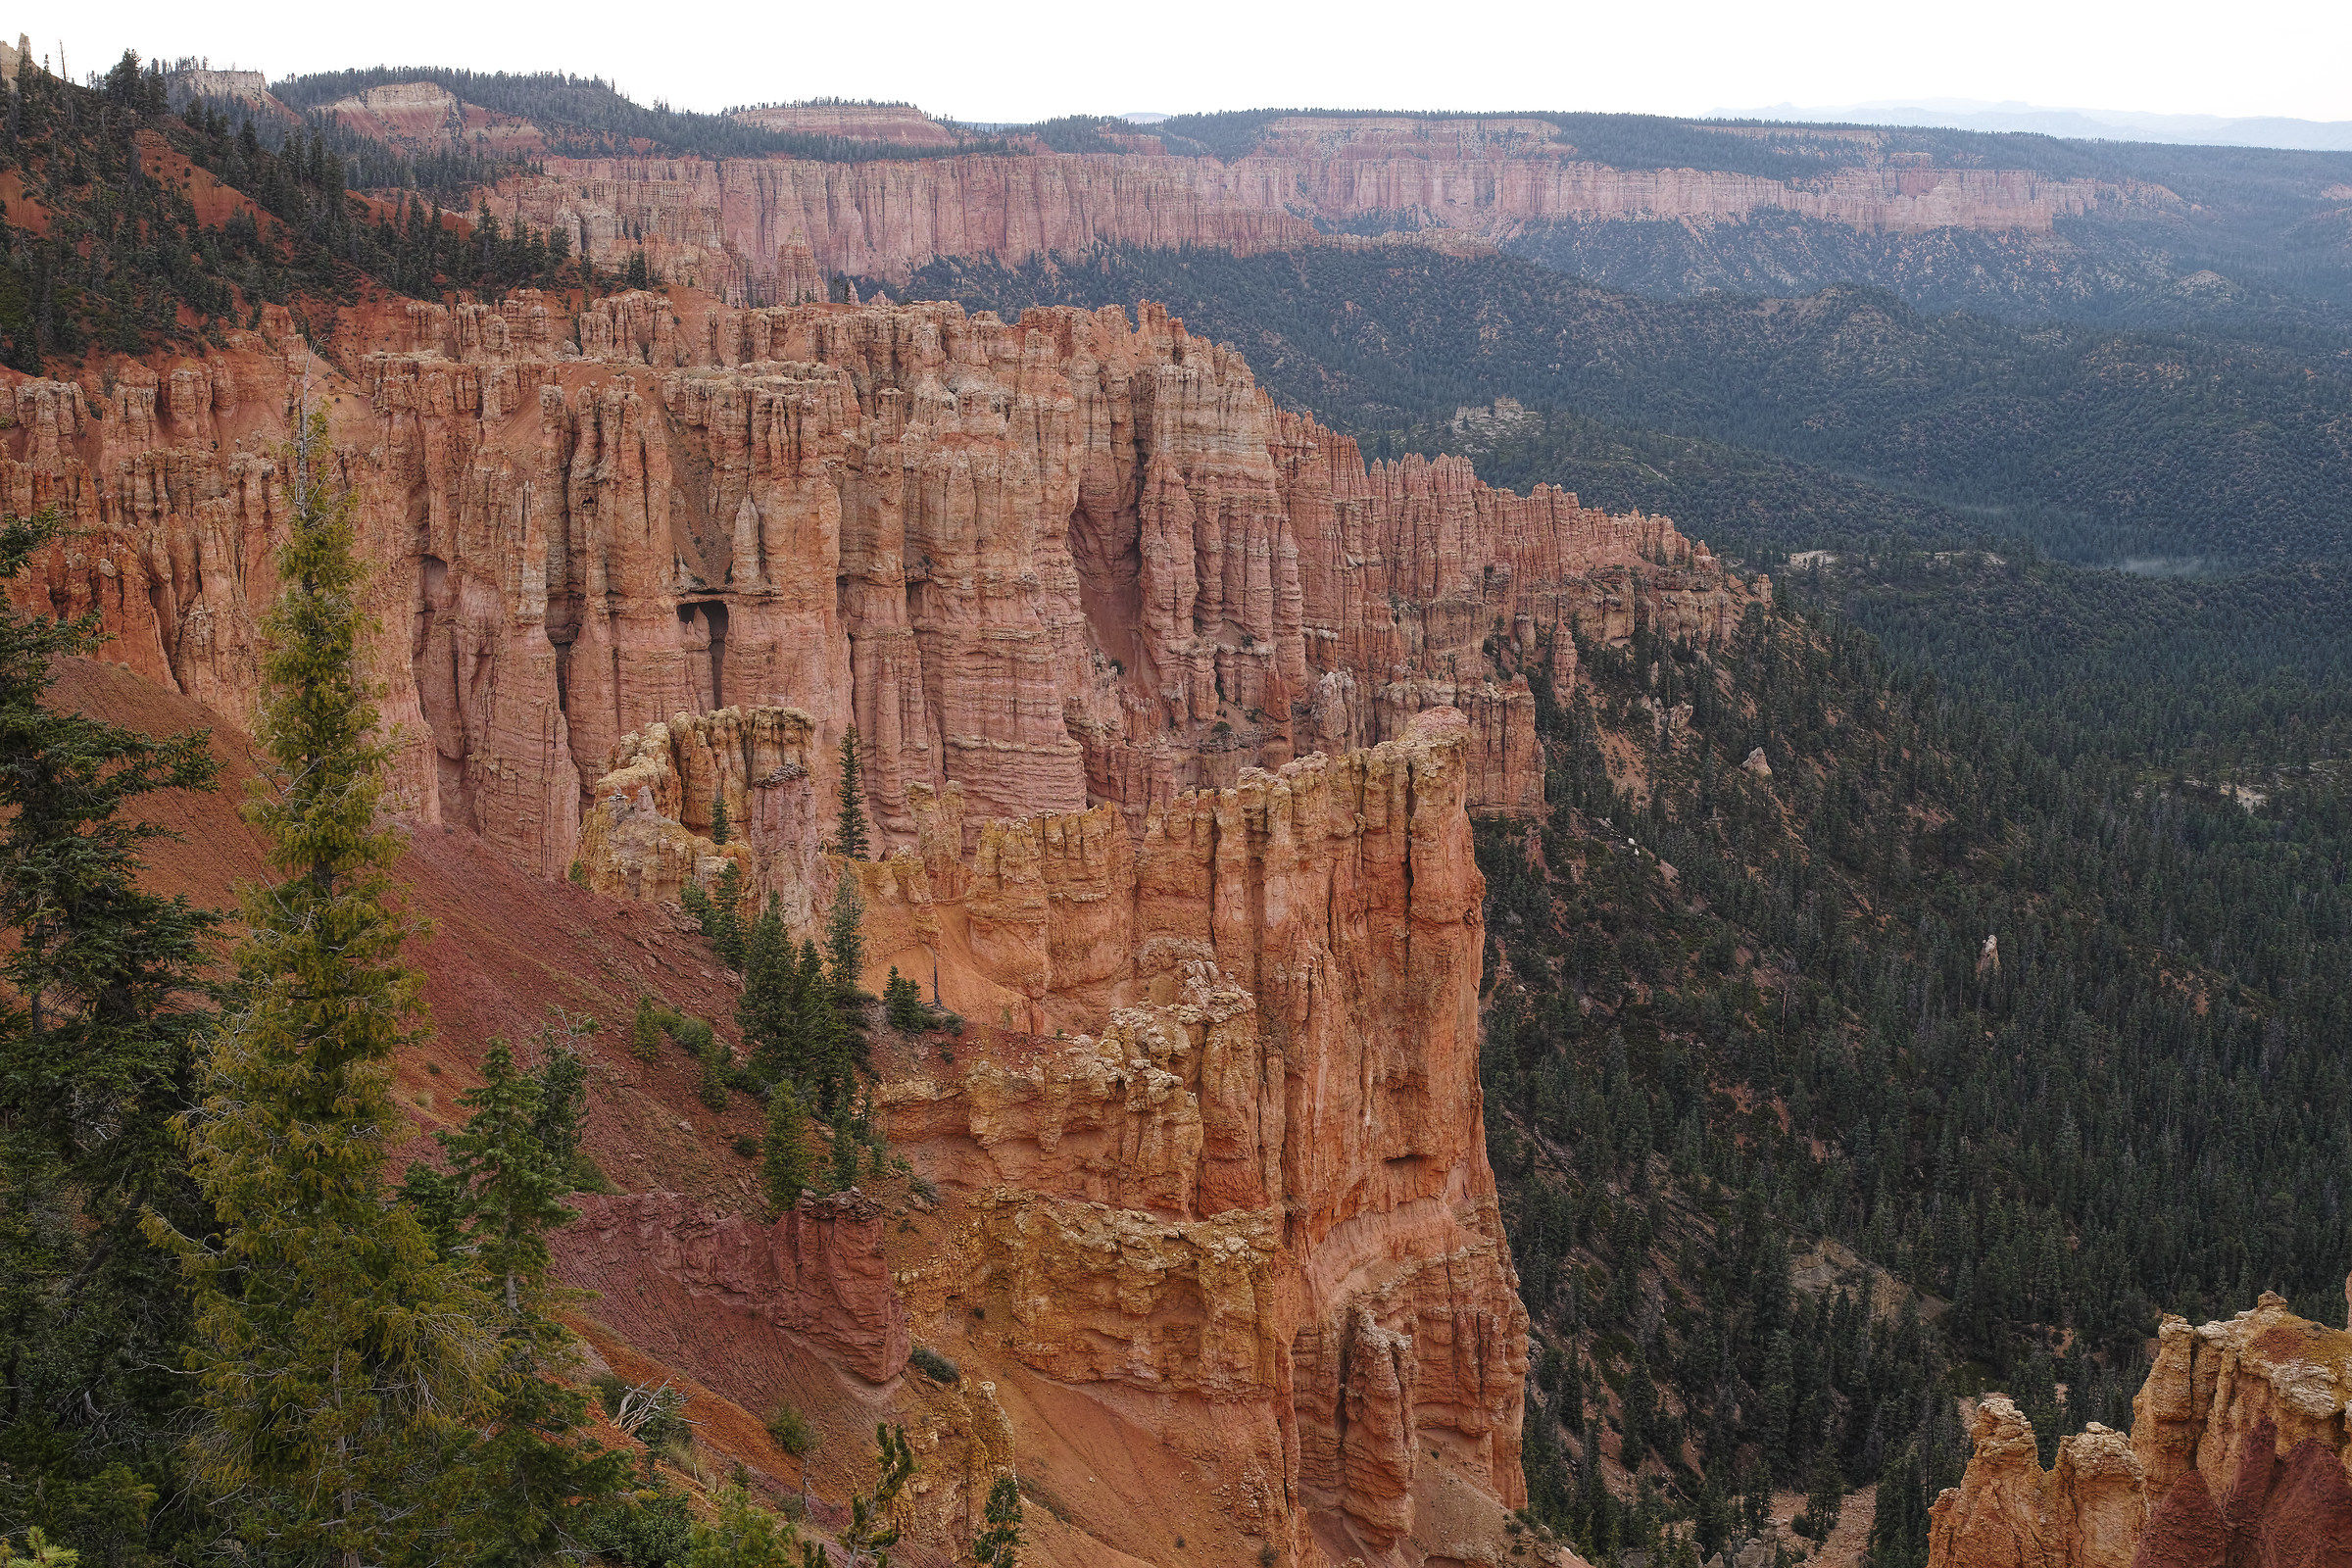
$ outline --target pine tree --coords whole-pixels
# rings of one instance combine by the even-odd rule
[[[746,930],[740,911],[743,895],[743,874],[741,862],[730,858],[720,874],[710,900],[711,920],[705,927],[717,953],[730,968],[741,969],[745,959]]]
[[[1808,1480],[1806,1506],[1801,1517],[1794,1522],[1798,1531],[1818,1543],[1827,1541],[1840,1514],[1844,1493],[1843,1479],[1833,1456],[1825,1446],[1815,1457]]]
[[[771,897],[767,907],[754,924],[746,943],[743,993],[738,1004],[738,1024],[755,1079],[770,1086],[794,1071],[799,1018],[795,999],[798,976],[776,900]]]
[[[914,1470],[913,1454],[903,1426],[877,1423],[876,1486],[872,1494],[855,1494],[852,1499],[850,1523],[839,1539],[847,1554],[846,1568],[859,1568],[860,1563],[870,1563],[873,1568],[888,1568],[888,1547],[897,1544],[901,1532],[895,1518],[903,1493]]]
[[[973,1544],[973,1556],[980,1568],[1018,1568],[1021,1544],[1022,1506],[1017,1481],[1007,1472],[997,1477],[986,1499],[983,1529],[976,1536]]]
[[[20,612],[0,594],[0,1379],[9,1395],[0,1429],[0,1518],[66,1528],[90,1551],[143,1560],[154,1495],[175,1488],[173,1428],[186,1399],[173,1373],[191,1328],[186,1285],[171,1254],[159,1251],[139,1229],[149,1207],[198,1235],[210,1229],[170,1122],[188,1102],[194,1058],[211,1017],[196,1004],[207,914],[138,888],[139,846],[168,834],[120,819],[123,807],[160,788],[210,788],[216,773],[204,734],[158,740],[47,705],[53,659],[93,650],[101,641],[96,611],[72,621]],[[0,526],[0,578],[15,578],[60,525],[54,511]]]
[[[772,1209],[779,1215],[790,1210],[803,1193],[814,1187],[814,1166],[808,1144],[806,1109],[793,1084],[788,1080],[777,1083],[771,1094],[762,1145],[762,1184]]]
[[[729,1487],[719,1494],[713,1518],[693,1525],[685,1568],[792,1568],[803,1559],[794,1528],[754,1503],[742,1487]]]
[[[656,1007],[650,996],[641,995],[632,1021],[630,1035],[630,1053],[637,1060],[651,1063],[659,1058],[661,1030]]]
[[[842,742],[838,808],[838,827],[833,851],[852,860],[866,858],[869,850],[858,728],[853,724],[847,728]]]
[[[477,1519],[473,1561],[498,1563],[548,1561],[588,1511],[611,1503],[629,1483],[627,1458],[584,1442],[586,1400],[575,1388],[551,1376],[572,1362],[569,1337],[554,1320],[548,1232],[576,1216],[561,1200],[573,1187],[568,1168],[580,1143],[584,1099],[562,1062],[578,1060],[562,1030],[543,1031],[550,1062],[535,1076],[519,1068],[504,1041],[493,1041],[482,1061],[483,1086],[460,1099],[471,1114],[462,1128],[436,1135],[449,1163],[446,1173],[414,1165],[402,1191],[438,1233],[446,1255],[469,1260],[502,1302],[494,1425],[450,1465],[469,1485],[462,1502]]]
[[[178,1252],[195,1290],[195,1346],[189,1357],[205,1421],[190,1449],[195,1490],[252,1553],[285,1561],[400,1562],[458,1528],[463,1482],[450,1460],[493,1407],[498,1349],[490,1305],[465,1268],[440,1253],[410,1205],[385,1202],[387,1141],[403,1122],[389,1092],[393,1051],[418,1037],[418,977],[400,960],[413,922],[391,908],[387,874],[401,839],[377,821],[386,753],[358,664],[360,565],[354,557],[349,497],[329,494],[325,418],[312,414],[293,454],[291,537],[278,560],[284,590],[267,624],[269,693],[258,733],[270,759],[268,785],[248,809],[284,880],[249,891],[235,1004],[202,1067],[200,1104],[186,1122],[196,1181],[220,1222],[219,1245],[207,1245],[151,1214],[149,1236]]]
[[[886,1012],[892,1027],[904,1033],[917,1032],[927,1026],[930,1018],[921,999],[920,989],[912,979],[902,977],[895,965],[890,970],[884,993]]]
[[[863,950],[862,921],[865,906],[854,872],[844,869],[827,921],[826,944],[830,985],[836,997],[847,1004],[859,996]]]
[[[731,827],[722,789],[714,794],[711,808],[710,836],[713,843],[723,845],[731,838]]]
[[[856,1185],[858,1176],[859,1141],[848,1098],[845,1093],[836,1101],[830,1125],[830,1147],[832,1166],[831,1190],[836,1192],[848,1191]]]

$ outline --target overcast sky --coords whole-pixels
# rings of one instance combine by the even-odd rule
[[[264,0],[221,6],[178,0],[103,0],[42,11],[33,52],[53,59],[61,43],[75,76],[132,47],[151,57],[196,56],[278,74],[350,66],[418,64],[603,74],[635,97],[702,109],[818,96],[906,100],[965,120],[1025,121],[1060,114],[1289,106],[1642,111],[1693,115],[1724,106],[1952,97],[2106,109],[2352,121],[2352,1],[1972,0],[1968,4],[1840,0],[1459,4],[1286,4],[1279,0],[823,1],[743,6],[404,0],[400,4]]]

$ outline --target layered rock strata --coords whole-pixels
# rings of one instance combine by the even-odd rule
[[[543,875],[566,872],[615,750],[653,725],[736,705],[797,709],[808,729],[790,749],[817,801],[829,800],[842,733],[854,722],[864,739],[869,806],[885,848],[914,843],[917,794],[961,785],[970,822],[1116,804],[1134,830],[1188,789],[1232,783],[1246,767],[1378,744],[1435,706],[1461,710],[1478,739],[1467,766],[1474,808],[1525,812],[1540,804],[1541,766],[1525,682],[1496,679],[1487,646],[1498,637],[1573,659],[1566,628],[1616,640],[1640,623],[1703,639],[1725,632],[1766,585],[1739,583],[1662,517],[1606,515],[1547,487],[1524,497],[1486,488],[1458,459],[1365,466],[1352,443],[1273,406],[1240,360],[1159,313],[1031,311],[1015,325],[948,306],[730,308],[704,296],[618,295],[568,316],[525,290],[495,306],[394,305],[347,315],[317,353],[279,311],[207,359],[119,368],[109,386],[19,380],[0,446],[0,493],[19,512],[54,502],[79,526],[16,592],[102,612],[116,659],[240,718],[253,712],[256,626],[286,519],[279,446],[299,398],[328,411],[355,501],[378,630],[368,657],[402,736],[402,797],[421,818],[471,827]]]
[[[2169,1316],[2160,1328],[2158,1357],[2135,1402],[2130,1437],[2096,1425],[2061,1441],[2054,1469],[2041,1470],[2033,1430],[2006,1397],[1989,1396],[1975,1413],[1974,1453],[1961,1487],[1943,1493],[1932,1509],[1931,1568],[2341,1568],[2352,1563],[2352,1335],[2302,1319],[2267,1292],[2256,1308],[2198,1328]]]
[[[1294,117],[1272,121],[1253,153],[1228,161],[1143,151],[853,161],[661,158],[553,159],[490,194],[495,214],[571,229],[585,254],[613,256],[642,247],[666,275],[711,288],[763,286],[787,251],[807,251],[825,271],[899,279],[936,257],[984,257],[1009,263],[1102,245],[1210,246],[1244,253],[1307,244],[1383,222],[1401,236],[1440,231],[1494,240],[1553,220],[1630,219],[1704,225],[1774,212],[1868,231],[1908,232],[1952,228],[2035,234],[2094,209],[2177,213],[2183,204],[2162,188],[2010,170],[1929,166],[1882,155],[1871,132],[1856,132],[1848,160],[1802,179],[1693,169],[1623,169],[1590,159],[1546,121]],[[914,115],[881,128],[845,117],[842,130],[944,144],[946,130]],[[798,129],[808,110],[749,111],[744,118]],[[1121,138],[1139,150],[1157,147],[1149,133]]]
[[[1458,713],[1436,711],[1370,751],[1246,773],[1233,788],[1179,795],[1133,834],[1115,810],[990,824],[968,856],[950,832],[874,874],[873,941],[982,956],[981,972],[1022,985],[1039,1020],[1029,1031],[994,1032],[935,1073],[891,1081],[880,1093],[892,1137],[959,1205],[962,1247],[907,1282],[919,1328],[969,1334],[1038,1375],[1080,1388],[1137,1425],[1219,1433],[1209,1478],[1252,1531],[1292,1560],[1419,1561],[1430,1494],[1446,1476],[1487,1499],[1489,1531],[1525,1498],[1518,1461],[1527,1334],[1485,1155],[1476,1059],[1483,887],[1468,845],[1469,729]]]

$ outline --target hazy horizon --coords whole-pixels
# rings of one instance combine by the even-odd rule
[[[2111,114],[2352,122],[2352,6],[2260,5],[2227,33],[2186,5],[2034,5],[2002,0],[1972,9],[1963,28],[1949,16],[1831,0],[1770,14],[1715,0],[1669,13],[1619,6],[1488,5],[1436,28],[1426,8],[1386,3],[1272,8],[1210,0],[1180,19],[1051,0],[1012,17],[931,0],[910,0],[888,13],[766,12],[663,30],[642,9],[600,2],[571,9],[553,29],[545,12],[426,0],[402,8],[398,30],[374,24],[374,13],[301,8],[276,0],[222,11],[129,0],[55,18],[31,49],[81,76],[134,48],[149,58],[207,57],[214,66],[284,74],[385,64],[603,75],[638,100],[710,111],[741,103],[833,96],[913,102],[934,115],[1012,123],[1070,114],[1210,112],[1279,106],[1477,112],[1600,110],[1702,117],[1727,104],[2132,104]]]

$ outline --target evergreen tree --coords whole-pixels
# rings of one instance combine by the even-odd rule
[[[714,793],[710,817],[710,836],[713,843],[723,845],[731,838],[731,829],[722,789]]]
[[[165,831],[121,820],[122,808],[160,788],[210,788],[216,770],[202,733],[159,741],[47,704],[53,659],[87,652],[101,642],[96,611],[71,621],[21,612],[0,594],[0,1348],[7,1412],[0,1419],[0,1518],[58,1529],[111,1560],[143,1561],[153,1497],[175,1485],[173,1425],[186,1400],[170,1367],[181,1357],[190,1326],[186,1283],[138,1228],[149,1207],[200,1236],[210,1228],[169,1122],[189,1101],[193,1056],[210,1019],[194,1003],[208,915],[138,888],[138,848]],[[60,526],[54,511],[0,526],[0,578],[15,578]]]
[[[762,1145],[762,1184],[772,1209],[779,1215],[791,1209],[803,1192],[814,1187],[814,1168],[808,1138],[807,1112],[792,1082],[785,1080],[775,1084],[770,1097]]]
[[[560,1007],[552,1009],[555,1021],[541,1028],[539,1039],[540,1060],[535,1079],[538,1098],[532,1132],[571,1193],[586,1185],[578,1178],[595,1172],[581,1152],[581,1137],[586,1118],[588,1066],[578,1043],[599,1029],[596,1018],[567,1013]]]
[[[793,1568],[804,1559],[797,1548],[797,1531],[755,1503],[742,1487],[729,1487],[720,1493],[713,1517],[693,1525],[685,1568]]]
[[[830,985],[836,997],[845,1003],[854,1002],[859,995],[863,951],[862,920],[865,906],[854,872],[844,870],[829,913],[826,930],[827,959]]]
[[[836,1102],[830,1126],[830,1144],[832,1167],[831,1190],[837,1192],[847,1191],[856,1185],[858,1174],[859,1142],[855,1125],[848,1097],[845,1093]]]
[[[892,1027],[906,1033],[918,1032],[929,1024],[928,1011],[923,1004],[919,987],[912,979],[903,977],[894,965],[890,971],[884,994],[886,1012]]]
[[[1824,1447],[1815,1457],[1808,1479],[1806,1504],[1802,1516],[1794,1522],[1798,1531],[1816,1542],[1826,1542],[1836,1525],[1840,1514],[1844,1493],[1843,1480],[1831,1453]]]
[[[772,897],[746,939],[743,993],[738,1004],[738,1025],[754,1077],[763,1085],[773,1085],[800,1066],[798,1041],[801,1008],[795,1004],[798,979],[793,953],[783,927],[777,901]]]
[[[651,1063],[659,1058],[661,1030],[656,1005],[650,996],[641,995],[632,1021],[630,1035],[630,1053],[637,1060]]]
[[[864,859],[869,851],[858,728],[852,723],[845,732],[842,744],[838,803],[838,828],[833,850],[849,859]]]
[[[876,1486],[873,1493],[853,1494],[850,1523],[839,1539],[848,1555],[845,1568],[889,1568],[889,1547],[897,1544],[901,1533],[896,1517],[903,1492],[914,1472],[914,1458],[903,1426],[877,1423]]]
[[[1013,1475],[1006,1473],[997,1477],[986,1499],[983,1528],[974,1539],[973,1557],[980,1568],[1018,1568],[1021,1544],[1022,1505],[1017,1482]]]
[[[400,960],[412,923],[389,905],[386,872],[401,839],[378,821],[386,750],[358,664],[360,566],[354,555],[348,495],[331,494],[325,417],[310,415],[292,456],[292,534],[278,561],[284,592],[267,623],[269,695],[260,723],[270,785],[248,808],[284,880],[249,891],[235,1004],[201,1069],[201,1103],[186,1121],[196,1181],[220,1218],[220,1243],[211,1246],[152,1214],[148,1234],[178,1253],[195,1289],[195,1344],[189,1357],[205,1420],[190,1451],[194,1489],[251,1554],[284,1562],[399,1563],[453,1549],[465,1481],[451,1461],[494,1409],[499,1352],[491,1306],[465,1268],[439,1252],[412,1206],[387,1202],[383,1179],[389,1140],[403,1122],[389,1093],[394,1049],[418,1037],[418,977]]]
[[[705,928],[718,954],[729,967],[741,970],[745,960],[746,934],[740,907],[743,896],[743,875],[741,863],[731,858],[720,874],[710,900],[711,920]]]

